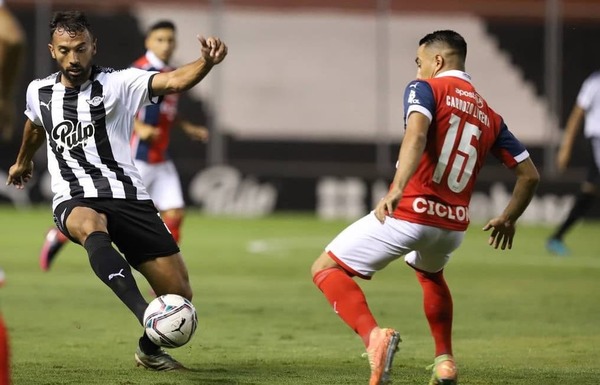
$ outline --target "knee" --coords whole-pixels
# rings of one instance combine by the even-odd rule
[[[311,275],[313,278],[320,272],[326,269],[336,267],[340,266],[331,258],[327,252],[323,252],[313,263],[311,267]]]
[[[108,233],[105,215],[98,213],[91,209],[76,207],[67,219],[66,224],[67,229],[70,235],[76,239],[83,245],[90,234],[99,231]]]

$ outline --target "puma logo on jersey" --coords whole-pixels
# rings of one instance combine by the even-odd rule
[[[84,126],[79,120],[75,125],[72,121],[63,121],[55,126],[52,130],[51,137],[57,145],[57,150],[60,154],[64,152],[65,148],[70,150],[79,146],[86,146],[88,139],[93,137],[95,133],[95,127],[91,123]]]
[[[96,107],[100,105],[103,101],[104,100],[104,96],[95,96],[95,97],[91,99],[87,99],[86,102],[91,106]]]
[[[108,279],[109,281],[116,277],[120,277],[124,278],[126,277],[122,274],[124,269],[120,269],[120,271],[116,273],[109,274]]]
[[[419,98],[418,100],[416,97],[416,93],[414,89],[411,89],[409,93],[408,99],[407,102],[409,104],[420,104]]]
[[[50,111],[50,107],[51,107],[52,100],[49,100],[48,103],[46,103],[42,101],[40,101],[40,105],[47,108],[48,111]]]

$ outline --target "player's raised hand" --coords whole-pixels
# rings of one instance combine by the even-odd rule
[[[19,164],[15,164],[10,167],[7,180],[6,185],[14,185],[18,189],[23,189],[25,184],[31,179],[34,165],[31,161],[29,165],[25,166]]]
[[[488,244],[496,249],[499,247],[503,250],[512,248],[513,240],[515,233],[515,226],[513,222],[509,221],[503,217],[497,217],[490,220],[483,228],[484,232],[493,229],[488,240]]]
[[[208,63],[214,65],[218,64],[224,59],[227,54],[227,46],[219,38],[213,37],[205,38],[201,36],[198,36],[198,40],[200,41],[201,45],[201,51],[203,59]]]
[[[383,224],[385,221],[386,216],[391,216],[395,210],[402,196],[402,191],[396,189],[392,189],[387,193],[385,197],[380,200],[376,206],[374,213],[377,219]]]

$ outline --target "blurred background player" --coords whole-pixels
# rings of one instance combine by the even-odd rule
[[[166,95],[160,103],[147,106],[141,109],[135,121],[131,144],[136,166],[149,193],[163,220],[171,232],[176,241],[180,242],[180,231],[184,216],[184,200],[179,176],[176,168],[168,153],[171,129],[177,125],[193,140],[204,141],[208,140],[208,130],[203,126],[196,125],[178,117],[179,94]],[[162,20],[155,23],[148,29],[145,40],[146,53],[133,63],[133,67],[151,71],[168,72],[174,70],[169,64],[176,47],[176,28],[174,23],[168,20]],[[60,249],[69,240],[54,227],[48,231],[40,255],[40,268],[47,271]]]
[[[0,0],[0,139],[4,141],[10,141],[13,135],[14,129],[15,104],[14,91],[24,53],[25,37],[20,24],[4,4],[4,0]],[[8,385],[10,382],[10,354],[8,342],[8,333],[2,317],[0,315],[0,385]],[[0,287],[4,284],[5,276],[4,272],[0,267]]]
[[[490,152],[515,172],[516,182],[511,198],[503,212],[485,225],[484,230],[492,230],[488,243],[503,250],[512,246],[516,222],[532,199],[539,180],[539,175],[524,146],[514,137],[502,119],[477,92],[465,70],[467,45],[462,36],[451,30],[431,32],[420,40],[417,52],[417,79],[407,85],[404,98],[405,129],[394,179],[386,196],[380,200],[374,211],[350,225],[334,239],[312,265],[313,282],[323,293],[337,314],[362,338],[371,368],[370,385],[383,385],[389,383],[393,357],[400,341],[400,334],[392,328],[380,328],[369,308],[365,295],[353,277],[371,279],[375,273],[402,256],[407,264],[414,269],[423,292],[423,305],[435,347],[435,357],[430,385],[456,385],[457,373],[452,347],[453,301],[444,276],[444,269],[454,251],[460,246],[469,223],[468,207],[477,176]]]
[[[548,251],[559,256],[565,256],[570,253],[563,240],[565,235],[591,208],[597,196],[600,183],[600,70],[589,76],[583,83],[578,94],[575,104],[571,111],[559,149],[557,159],[557,168],[560,173],[565,171],[571,158],[572,151],[577,137],[585,120],[584,134],[591,151],[589,151],[588,170],[586,178],[582,184],[580,191],[567,217],[558,227],[548,240],[546,246]]]

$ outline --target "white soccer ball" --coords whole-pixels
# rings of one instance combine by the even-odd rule
[[[184,297],[173,294],[166,294],[158,297],[151,301],[144,313],[144,327],[149,338],[157,345],[168,348],[173,348],[182,346],[189,342],[196,330],[198,322],[196,310],[192,303]]]

